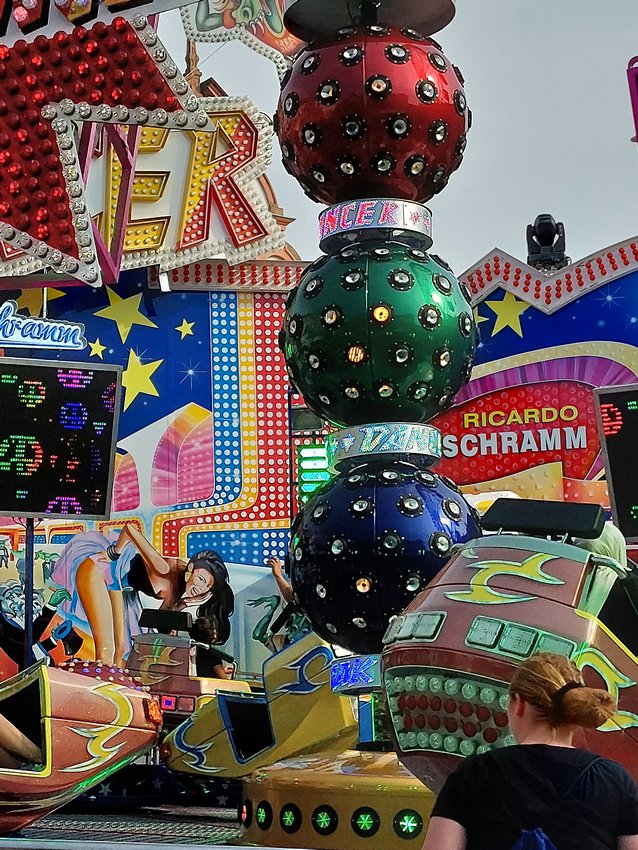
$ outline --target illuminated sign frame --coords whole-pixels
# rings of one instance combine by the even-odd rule
[[[418,457],[429,465],[433,465],[441,459],[442,450],[441,433],[438,429],[430,425],[411,423],[390,422],[372,424],[340,429],[331,433],[326,438],[325,443],[329,470],[341,470],[371,458],[376,459],[380,456],[398,458],[405,456]]]
[[[332,253],[340,247],[355,239],[365,238],[367,232],[371,238],[378,238],[380,229],[396,236],[402,235],[409,239],[416,239],[416,244],[424,252],[433,245],[432,232],[432,214],[428,207],[416,202],[385,198],[374,198],[344,202],[330,207],[319,214],[319,238],[321,250],[327,253]]]
[[[619,394],[633,394],[638,400],[638,383],[631,384],[594,388],[593,393],[596,403],[596,418],[598,427],[601,449],[603,456],[607,484],[614,523],[624,533],[623,529],[624,523],[621,519],[619,512],[607,443],[607,436],[601,408],[607,396],[617,398]],[[638,543],[638,533],[625,537],[628,544]]]
[[[106,482],[105,505],[104,513],[94,514],[66,514],[28,511],[4,510],[0,509],[0,516],[42,519],[51,517],[60,520],[68,519],[73,521],[80,520],[104,520],[110,518],[113,490],[113,482],[115,467],[115,453],[117,444],[119,419],[121,404],[123,367],[115,364],[97,364],[74,361],[42,360],[30,358],[7,358],[0,359],[0,366],[13,367],[27,366],[50,370],[69,369],[73,370],[111,372],[115,383],[115,389],[114,408],[112,416],[112,424],[111,443],[109,449],[109,469]]]

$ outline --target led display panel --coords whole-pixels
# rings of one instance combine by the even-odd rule
[[[607,481],[614,521],[629,542],[638,542],[638,484],[634,470],[636,453],[638,442],[638,384],[595,389],[594,393],[597,403],[597,413],[601,445],[605,462]]]
[[[68,515],[75,518],[96,519],[109,518],[114,458],[121,391],[121,366],[0,358],[0,515],[20,517],[45,517],[49,515]]]

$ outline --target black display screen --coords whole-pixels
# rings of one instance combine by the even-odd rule
[[[78,363],[0,358],[0,515],[22,517],[41,517],[51,514],[95,519],[108,517],[110,509],[113,466],[121,388],[121,368],[114,366],[96,366]]]
[[[638,541],[638,477],[636,473],[636,460],[638,456],[638,384],[595,389],[599,430],[605,462],[607,480],[614,520],[629,543]]]

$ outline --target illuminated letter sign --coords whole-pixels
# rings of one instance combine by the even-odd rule
[[[336,205],[322,212],[319,217],[319,231],[321,248],[329,253],[339,237],[358,231],[375,231],[381,228],[387,228],[394,232],[417,233],[421,238],[425,250],[432,246],[432,225],[431,212],[427,207],[414,202],[385,199],[367,199]]]
[[[21,316],[17,312],[17,304],[13,301],[8,301],[0,306],[0,348],[15,347],[25,348],[50,349],[83,350],[87,345],[84,335],[84,325],[77,323]]]
[[[326,438],[326,450],[330,469],[339,469],[343,464],[350,465],[354,461],[360,462],[371,455],[382,454],[388,456],[417,455],[426,457],[435,462],[441,458],[441,433],[433,426],[410,423],[380,423],[362,426],[357,429],[342,429],[333,432]]]
[[[372,688],[380,688],[381,684],[379,663],[380,657],[376,655],[368,655],[336,660],[331,667],[331,689],[335,692],[344,692],[362,689],[368,691]]]

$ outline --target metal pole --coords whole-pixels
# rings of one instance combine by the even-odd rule
[[[24,590],[24,618],[25,622],[24,629],[24,646],[23,669],[28,668],[33,662],[33,624],[34,606],[33,602],[34,594],[34,570],[35,522],[33,517],[26,518],[25,561]]]
[[[362,0],[361,7],[361,24],[366,26],[377,25],[379,21],[379,8],[381,4],[381,0]]]

